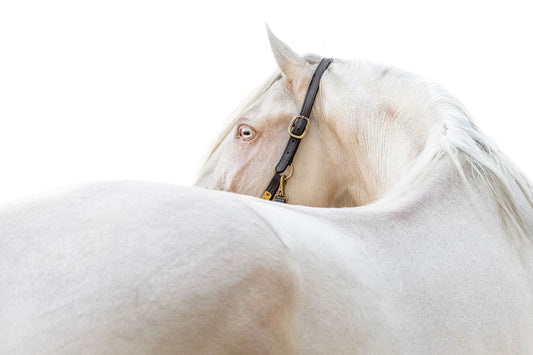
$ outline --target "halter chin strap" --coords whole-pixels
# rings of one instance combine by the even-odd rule
[[[278,163],[275,168],[275,173],[262,196],[263,199],[286,203],[289,199],[285,193],[286,181],[292,176],[293,172],[292,162],[301,141],[305,136],[310,126],[310,115],[319,87],[320,81],[322,76],[333,60],[329,58],[323,58],[317,67],[310,82],[304,101],[299,115],[293,118],[288,128],[288,132],[290,136],[286,147]],[[289,167],[291,169],[289,175],[281,174]]]

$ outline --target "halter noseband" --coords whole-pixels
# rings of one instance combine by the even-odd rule
[[[275,172],[266,189],[262,196],[263,199],[286,203],[289,199],[285,193],[285,187],[288,180],[293,174],[294,170],[292,163],[294,157],[301,141],[305,136],[310,126],[310,114],[318,91],[321,78],[323,74],[333,60],[329,58],[322,58],[314,73],[310,83],[299,115],[293,118],[288,128],[288,132],[290,136],[286,147],[278,163],[275,168]],[[290,171],[288,175],[281,174],[290,166]]]

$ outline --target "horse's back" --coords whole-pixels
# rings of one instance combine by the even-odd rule
[[[298,286],[297,274],[286,247],[262,218],[229,194],[158,184],[123,183],[107,183],[87,186],[12,205],[0,211],[0,322],[0,353],[21,354],[50,353],[156,353],[160,354],[171,353],[291,353],[293,308]]]

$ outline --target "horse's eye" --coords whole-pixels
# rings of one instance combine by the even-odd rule
[[[242,126],[239,126],[238,134],[239,132],[239,137],[245,140],[249,140],[252,139],[255,134],[254,130],[250,127],[246,125],[241,125]]]

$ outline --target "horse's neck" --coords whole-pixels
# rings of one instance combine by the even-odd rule
[[[341,141],[349,141],[356,137],[357,145],[343,151],[343,158],[336,161],[337,166],[334,170],[338,172],[337,181],[337,193],[333,200],[332,206],[361,206],[379,199],[387,194],[408,172],[413,165],[420,153],[422,144],[414,143],[404,130],[398,128],[396,121],[377,118],[366,127],[343,130],[345,135],[351,135],[352,138],[341,138]]]
[[[502,214],[501,206],[495,198],[490,186],[479,183],[471,170],[465,170],[462,177],[457,167],[448,156],[442,156],[431,167],[427,174],[416,181],[416,186],[410,189],[400,186],[374,203],[354,209],[345,209],[340,219],[333,210],[330,217],[332,225],[343,226],[345,234],[355,237],[371,244],[377,243],[380,248],[390,249],[390,254],[400,258],[391,262],[400,264],[405,255],[420,253],[439,255],[444,252],[453,261],[451,254],[458,253],[457,258],[464,260],[490,259],[490,255],[506,260],[524,275],[527,275],[533,286],[533,243],[520,237]],[[436,258],[435,263],[449,263],[443,259],[439,262]],[[529,218],[529,223],[533,222],[533,213]],[[530,239],[532,230],[526,230]],[[405,249],[406,254],[398,252]],[[516,190],[512,193],[522,193]],[[419,248],[415,253],[413,248]]]
[[[452,234],[459,236],[464,235],[470,238],[476,238],[481,243],[496,243],[502,248],[516,251],[529,270],[533,272],[533,245],[530,241],[532,237],[530,227],[533,223],[533,213],[527,215],[521,214],[524,229],[519,231],[502,209],[502,201],[498,201],[494,188],[478,177],[473,168],[459,157],[460,167],[447,155],[442,155],[428,167],[426,172],[417,179],[407,178],[407,183],[398,185],[385,197],[369,208],[379,211],[379,215],[388,223],[387,230],[398,230],[397,217],[401,219],[406,216],[414,218],[413,224],[426,228],[436,238],[443,237],[448,238]],[[522,207],[528,203],[525,194],[516,186],[509,186],[508,192],[512,195],[517,204],[522,203]]]
[[[465,122],[449,122],[437,120],[441,115],[422,115],[419,120],[414,119],[410,122],[402,116],[392,117],[393,113],[371,115],[376,112],[368,112],[368,119],[357,127],[335,127],[335,131],[356,138],[356,144],[349,148],[341,148],[345,160],[339,159],[333,163],[337,165],[333,170],[338,172],[336,194],[331,206],[359,206],[383,199],[389,201],[400,196],[420,196],[420,200],[429,199],[441,194],[442,208],[461,203],[478,214],[478,218],[472,218],[471,225],[483,220],[497,222],[493,229],[508,235],[509,239],[533,242],[533,213],[530,186],[501,154],[485,146],[485,138],[473,128],[460,126]],[[444,133],[451,129],[455,130],[450,138]],[[340,137],[340,141],[348,141],[347,137]],[[337,121],[350,122],[349,118]],[[454,194],[452,203],[449,194]],[[458,141],[464,136],[464,142]],[[447,151],[447,146],[454,146]],[[481,142],[476,141],[478,135]],[[414,127],[420,123],[421,127]]]
[[[338,179],[339,193],[333,206],[359,206],[367,204],[384,196],[406,175],[424,149],[427,139],[440,117],[428,103],[423,102],[417,97],[412,97],[411,90],[389,92],[391,89],[382,88],[374,92],[359,94],[361,90],[350,82],[340,84],[342,94],[331,96],[327,99],[331,101],[323,112],[325,125],[323,132],[328,142],[333,142],[335,156],[341,158],[335,160]]]

